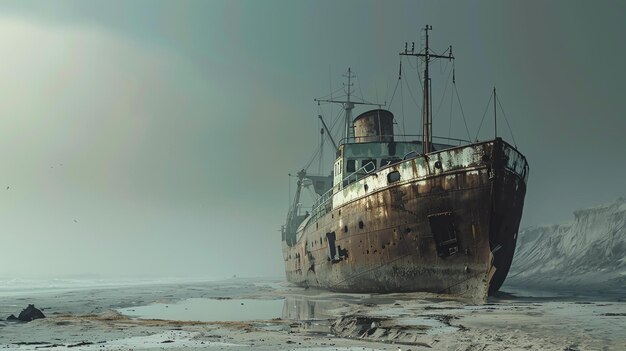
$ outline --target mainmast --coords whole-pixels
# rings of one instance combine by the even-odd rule
[[[320,102],[339,103],[343,106],[345,119],[344,123],[345,127],[344,138],[344,143],[348,142],[354,138],[354,132],[351,126],[352,122],[352,111],[356,105],[365,105],[376,106],[380,107],[386,104],[377,104],[365,102],[359,102],[351,100],[352,87],[354,83],[351,82],[351,79],[356,77],[352,74],[350,66],[347,73],[343,77],[347,79],[347,83],[344,83],[346,98],[345,100],[323,99],[313,99],[319,104]],[[328,131],[330,137],[330,132]]]
[[[447,51],[448,55],[437,55],[430,52],[429,43],[429,31],[432,30],[432,26],[426,25],[424,29],[425,31],[425,48],[423,53],[414,53],[415,44],[413,41],[411,51],[409,52],[407,43],[405,43],[405,50],[399,54],[402,56],[413,56],[423,58],[425,65],[423,82],[421,82],[423,86],[422,124],[423,132],[423,153],[425,154],[432,151],[432,117],[431,94],[431,80],[429,74],[429,66],[431,59],[442,58],[446,58],[450,60],[454,59],[451,45]]]

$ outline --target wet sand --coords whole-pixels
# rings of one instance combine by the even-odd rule
[[[468,305],[445,296],[421,293],[403,294],[343,294],[292,287],[280,280],[236,280],[114,287],[58,291],[41,291],[0,297],[0,319],[17,313],[30,302],[42,309],[47,318],[27,323],[0,321],[0,349],[21,350],[162,350],[166,349],[187,350],[404,350],[626,350],[626,303],[623,295],[577,296],[553,293],[535,294],[505,287],[499,297],[493,297],[484,305]],[[254,314],[262,310],[264,319],[243,320]],[[222,307],[233,311],[224,318]],[[212,314],[221,318],[231,321],[215,321]]]

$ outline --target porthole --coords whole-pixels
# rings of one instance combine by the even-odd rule
[[[392,183],[396,182],[400,180],[400,175],[399,171],[393,171],[389,173],[388,172],[387,177],[388,183]]]

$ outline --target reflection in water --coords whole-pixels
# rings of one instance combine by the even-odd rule
[[[319,320],[324,320],[336,317],[332,310],[341,306],[339,302],[333,301],[315,299],[307,296],[286,296],[284,301],[282,319],[302,321]]]
[[[157,303],[145,306],[118,309],[119,312],[125,315],[141,319],[152,319],[175,320],[212,322],[221,321],[234,321],[265,320],[280,317],[280,310],[283,305],[283,301],[279,299],[275,300],[247,299],[222,299],[193,298],[170,304]]]
[[[235,321],[266,320],[280,317],[282,308],[282,318],[286,320],[307,322],[312,321],[324,321],[337,317],[335,309],[345,305],[345,301],[327,300],[304,296],[286,296],[284,300],[280,299],[273,300],[265,299],[228,299],[192,298],[168,304],[158,303],[142,306],[118,309],[120,313],[132,317],[143,319],[185,320],[190,321]]]

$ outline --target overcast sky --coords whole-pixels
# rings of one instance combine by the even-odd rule
[[[527,155],[531,170],[522,226],[556,223],[572,219],[571,211],[626,196],[626,108],[624,104],[626,5],[624,1],[576,2],[525,2],[277,1],[31,1],[0,2],[0,192],[0,242],[4,264],[0,265],[0,277],[21,278],[95,274],[103,276],[278,276],[284,274],[279,229],[285,220],[289,191],[287,174],[305,166],[319,142],[318,106],[312,100],[342,86],[341,74],[350,66],[357,75],[356,91],[370,100],[389,101],[397,80],[399,53],[406,41],[420,43],[420,27],[432,24],[431,46],[440,52],[452,44],[456,58],[456,82],[471,134],[474,139],[493,86],[497,89],[520,151]],[[435,134],[448,136],[452,120],[451,137],[467,138],[457,103],[450,112],[449,68],[444,63],[433,66],[434,101],[443,107],[434,119]],[[404,77],[390,108],[407,133],[418,133],[419,114],[408,89],[419,96],[416,72],[405,60]],[[490,113],[477,138],[486,139],[494,136]],[[321,111],[331,123],[337,110],[323,105]],[[498,122],[503,138],[512,140],[504,122]],[[325,154],[325,171],[330,170],[331,152]]]

